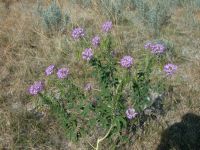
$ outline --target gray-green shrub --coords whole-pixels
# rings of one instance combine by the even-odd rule
[[[129,6],[129,0],[123,1],[125,0],[92,0],[72,0],[70,1],[74,4],[78,4],[84,7],[96,7],[96,6],[92,4],[96,3],[98,7],[94,9],[96,9],[105,16],[106,16],[106,18],[111,20],[116,23],[119,23],[123,21],[125,17],[124,12],[125,8]]]
[[[64,15],[61,9],[57,4],[55,0],[51,0],[53,1],[51,3],[46,9],[42,8],[40,2],[38,5],[38,11],[43,21],[44,25],[46,29],[51,31],[63,29],[61,28],[63,27],[68,23],[69,17],[66,12]]]
[[[161,0],[162,1],[152,1],[152,2],[145,0],[131,0],[132,4],[133,5],[134,5],[138,13],[139,20],[142,20],[143,23],[149,27],[152,27],[149,29],[152,29],[156,36],[160,34],[159,33],[163,26],[167,24],[168,20],[169,20],[171,15],[169,2]]]
[[[72,2],[74,4],[78,4],[84,7],[90,7],[92,4],[92,0],[70,0],[70,2]]]
[[[100,3],[102,13],[109,19],[113,20],[114,22],[118,22],[118,23],[122,21],[124,20],[122,19],[126,16],[123,15],[123,11],[125,8],[125,4],[126,6],[127,2],[123,0],[117,0],[113,1],[109,0],[101,0]]]

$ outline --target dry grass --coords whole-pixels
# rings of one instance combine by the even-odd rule
[[[0,4],[0,84],[0,145],[0,149],[6,148],[13,149],[85,149],[78,145],[76,146],[66,141],[61,133],[63,129],[58,129],[58,126],[52,117],[48,115],[48,110],[41,110],[46,115],[41,119],[36,116],[28,110],[35,107],[34,102],[36,98],[30,98],[26,93],[27,86],[35,80],[42,76],[43,69],[48,65],[53,63],[59,65],[66,62],[69,57],[66,49],[71,49],[70,45],[62,45],[65,38],[71,34],[68,30],[64,35],[60,33],[56,33],[53,37],[49,37],[42,28],[38,17],[35,12],[37,6],[34,1],[22,1],[24,0],[8,1],[3,0]],[[200,115],[200,77],[200,54],[199,50],[200,46],[199,37],[200,33],[199,29],[191,27],[184,23],[187,11],[183,8],[176,10],[170,23],[162,32],[164,38],[169,39],[176,44],[176,48],[179,53],[180,64],[179,65],[179,73],[177,79],[172,80],[175,86],[173,94],[166,98],[166,109],[168,110],[165,116],[146,122],[144,130],[138,131],[138,135],[133,146],[134,149],[143,150],[155,149],[159,143],[161,133],[169,126],[176,122],[180,121],[182,116],[188,112],[191,112]],[[113,34],[117,36],[119,43],[127,45],[127,51],[134,49],[138,50],[142,46],[144,41],[151,37],[143,26],[139,27],[136,22],[134,29],[132,26],[117,26]],[[84,9],[78,5],[72,5],[68,2],[60,0],[59,3],[63,10],[67,10],[70,14],[73,25],[80,24],[86,26],[97,26],[105,19],[98,11],[89,9]],[[199,12],[194,15],[196,22],[200,21]],[[50,1],[45,1],[47,5]]]

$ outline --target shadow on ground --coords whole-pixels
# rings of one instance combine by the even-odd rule
[[[158,145],[157,150],[168,150],[172,149],[179,150],[200,150],[200,116],[190,113],[187,113],[189,114],[185,114],[182,118],[182,121],[178,123],[176,123],[169,127],[163,132],[159,146]]]

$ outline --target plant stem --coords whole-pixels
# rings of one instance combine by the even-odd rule
[[[88,141],[87,141],[90,146],[94,149],[97,149]]]
[[[100,138],[98,138],[95,150],[99,150],[99,143],[102,142],[106,137],[107,139],[107,137],[110,133],[111,129],[112,131],[113,126],[112,124],[110,128],[104,137]]]

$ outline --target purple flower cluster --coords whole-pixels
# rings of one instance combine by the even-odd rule
[[[75,28],[72,32],[72,36],[74,39],[78,39],[84,36],[85,34],[84,29],[79,27],[80,28]]]
[[[111,21],[107,21],[103,23],[105,24],[102,25],[102,31],[107,33],[108,32],[111,30],[112,26],[112,22]]]
[[[95,36],[92,40],[92,44],[95,48],[100,45],[100,37],[99,36]]]
[[[46,68],[45,72],[46,76],[48,76],[52,74],[55,67],[55,65],[50,65],[50,66]]]
[[[37,81],[35,82],[34,83],[34,84],[30,86],[28,90],[31,95],[36,95],[41,92],[44,88],[44,85],[42,81]]]
[[[85,60],[90,61],[93,57],[93,53],[91,48],[86,48],[82,53],[82,58]]]
[[[36,95],[41,92],[44,88],[44,82],[40,81],[36,81],[38,82],[34,82],[34,84],[29,87],[28,90],[29,94],[34,95]],[[66,78],[69,74],[69,69],[67,68],[62,68],[58,70],[57,73],[57,77],[61,79]],[[52,65],[48,66],[45,70],[46,77],[47,76],[48,76],[52,74],[53,74],[53,73],[55,66],[56,65]]]
[[[40,81],[38,81],[31,85],[28,90],[31,95],[35,95],[42,91],[44,88],[44,83]],[[73,39],[77,39],[81,38],[85,36],[85,32],[83,28],[79,27],[72,30],[71,37],[72,35]],[[57,72],[57,77],[60,79],[67,78],[69,74],[69,69],[67,68],[59,68]],[[92,59],[93,57],[93,53],[91,48],[86,48],[85,51],[82,52],[82,57],[83,59],[88,61]],[[104,32],[109,32],[111,30],[112,26],[112,22],[110,21],[106,21],[102,26],[103,33]],[[48,66],[45,70],[45,75],[48,76],[54,73],[55,65],[51,64],[53,65]],[[92,44],[95,48],[96,47],[100,45],[100,37],[98,36],[94,36],[92,40]],[[92,89],[92,85],[89,83],[85,86],[85,90],[90,91]]]
[[[127,118],[131,120],[131,119],[135,118],[138,113],[136,112],[134,108],[130,108],[126,110],[126,114]]]
[[[160,54],[164,53],[164,52],[166,49],[164,45],[159,43],[157,43],[147,42],[144,46],[145,49],[150,49],[153,54]]]
[[[172,64],[168,63],[170,64],[167,64],[165,65],[163,71],[164,69],[164,73],[165,71],[167,75],[172,75],[176,72],[178,67],[176,65]]]
[[[69,74],[69,69],[67,68],[62,68],[58,70],[57,73],[57,77],[61,79],[66,78]]]
[[[130,56],[125,56],[121,59],[120,63],[122,67],[126,68],[130,68],[133,64],[133,58]]]

